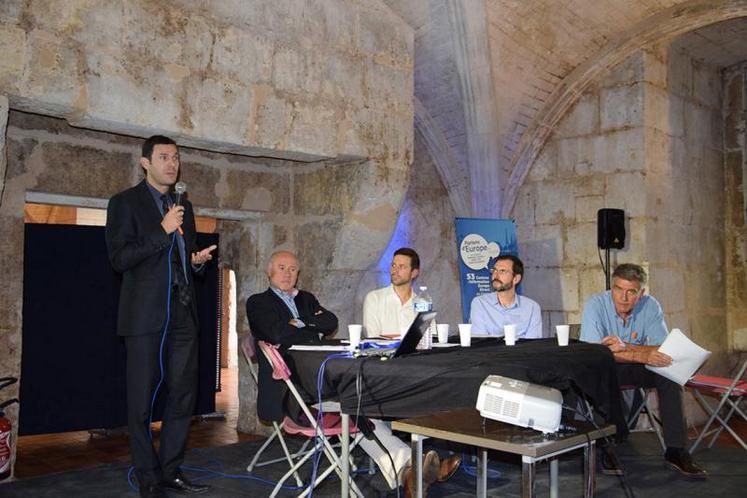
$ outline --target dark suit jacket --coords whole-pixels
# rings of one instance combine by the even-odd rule
[[[261,340],[278,345],[284,350],[295,344],[319,342],[319,334],[328,335],[336,331],[338,323],[337,316],[320,306],[317,300],[311,293],[300,291],[294,299],[299,314],[299,318],[306,326],[299,329],[289,323],[293,316],[283,300],[269,288],[264,292],[250,296],[245,304],[249,325],[255,341]],[[295,409],[287,402],[288,392],[285,382],[272,379],[272,369],[263,354],[259,353],[259,379],[257,409],[259,418],[268,421],[281,421],[286,413],[295,414]]]
[[[168,252],[173,237],[166,234],[161,225],[162,216],[144,180],[139,184],[112,197],[108,204],[106,230],[106,240],[109,258],[114,269],[123,275],[118,314],[118,334],[123,336],[159,333],[163,327],[166,316],[169,271]],[[184,233],[186,258],[197,250],[195,222],[191,203],[183,199],[182,204],[185,208],[182,228]],[[195,299],[192,272],[188,271],[189,286],[192,293],[192,308],[196,319]],[[173,257],[178,253],[178,242],[174,240]],[[187,268],[191,270],[191,263],[187,261]]]

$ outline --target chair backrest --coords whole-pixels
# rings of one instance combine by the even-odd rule
[[[244,336],[241,341],[241,349],[249,367],[251,375],[256,384],[258,381],[258,376],[257,367],[255,363],[256,357],[256,353],[254,345],[254,341],[253,337],[250,332]]]
[[[570,324],[569,327],[569,337],[572,339],[579,340],[580,338],[580,333],[581,325],[579,324]]]
[[[291,372],[276,346],[274,346],[264,341],[258,341],[258,345],[273,369],[273,379],[289,381],[291,376]]]

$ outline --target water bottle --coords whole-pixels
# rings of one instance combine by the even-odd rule
[[[413,300],[414,308],[416,312],[429,312],[433,310],[433,301],[427,291],[427,287],[422,286],[419,293],[417,293]],[[432,336],[436,329],[436,324],[435,320],[432,320],[428,327],[427,331],[423,335],[418,345],[418,349],[430,349],[432,344]]]

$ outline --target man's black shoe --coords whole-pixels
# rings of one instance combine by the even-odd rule
[[[692,479],[707,479],[708,475],[707,471],[695,463],[688,451],[682,448],[667,448],[665,455],[665,461],[673,468],[685,476]]]
[[[601,472],[606,475],[616,476],[620,476],[624,475],[624,470],[620,462],[614,453],[611,448],[603,447],[601,450]]]
[[[166,493],[156,484],[152,484],[148,485],[142,485],[139,489],[139,493],[142,498],[167,498]]]
[[[185,479],[181,474],[176,477],[171,479],[164,479],[160,484],[161,488],[179,493],[180,494],[200,494],[209,490],[209,486],[191,482]]]

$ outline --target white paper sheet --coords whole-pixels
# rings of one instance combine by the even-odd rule
[[[666,378],[683,386],[697,370],[708,358],[712,353],[704,349],[693,342],[678,329],[673,329],[669,334],[658,350],[672,357],[672,363],[666,367],[656,367],[646,366],[646,368]]]
[[[289,350],[300,351],[349,351],[349,345],[294,345],[289,348]]]

